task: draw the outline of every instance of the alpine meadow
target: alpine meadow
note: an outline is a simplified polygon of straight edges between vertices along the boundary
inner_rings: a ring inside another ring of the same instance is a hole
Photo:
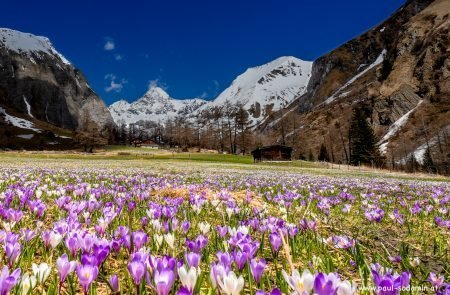
[[[109,2],[81,0],[62,6],[52,0],[35,3],[10,3],[0,26],[0,60],[0,295],[123,295],[195,295],[283,295],[363,295],[450,294],[450,0],[332,1],[251,0],[247,1],[129,1],[118,5]]]

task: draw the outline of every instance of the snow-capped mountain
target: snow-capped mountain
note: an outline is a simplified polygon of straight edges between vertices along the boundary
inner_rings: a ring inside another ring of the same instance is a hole
[[[122,121],[127,124],[134,123],[141,120],[145,121],[162,122],[177,115],[193,116],[199,112],[215,106],[222,106],[228,102],[234,105],[238,104],[250,112],[253,125],[257,125],[273,112],[292,102],[296,98],[304,94],[311,75],[312,62],[305,61],[290,56],[279,58],[261,66],[250,68],[236,78],[229,87],[222,92],[214,101],[207,101],[198,98],[181,100],[173,99],[162,89],[158,87],[153,87],[141,98],[131,104],[123,100],[113,103],[109,108],[116,123]]]
[[[229,87],[222,92],[210,105],[222,105],[227,101],[234,103],[239,103],[243,105],[245,109],[252,110],[253,117],[259,121],[267,116],[272,112],[277,111],[291,102],[296,98],[305,93],[311,74],[312,62],[306,61],[291,56],[281,57],[264,65],[250,68],[236,78]]]
[[[147,92],[144,96],[132,103],[122,100],[113,103],[109,108],[112,116],[116,123],[121,123],[130,124],[142,121],[163,122],[169,118],[173,118],[178,115],[188,116],[194,113],[203,105],[207,104],[207,101],[198,98],[181,100],[171,98],[166,91],[159,87],[153,86]]]
[[[87,121],[93,122],[101,129],[112,128],[115,124],[104,102],[92,90],[81,72],[56,50],[48,38],[5,28],[0,28],[0,105],[4,114],[0,118],[0,124],[11,124],[15,126],[6,114],[15,114],[19,120],[33,120],[67,129],[74,130]]]
[[[10,29],[4,28],[0,28],[0,48],[4,48],[16,52],[16,53],[28,55],[31,60],[35,63],[34,57],[42,58],[43,54],[46,55],[53,56],[61,60],[65,64],[70,65],[70,62],[61,54],[54,48],[50,40],[46,37],[39,36]]]

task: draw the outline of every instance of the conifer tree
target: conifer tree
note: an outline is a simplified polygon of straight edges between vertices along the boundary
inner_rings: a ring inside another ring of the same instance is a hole
[[[351,154],[350,159],[351,164],[358,165],[359,163],[364,164],[370,164],[374,161],[379,164],[381,157],[379,153],[377,145],[377,141],[373,130],[367,121],[366,117],[362,109],[354,109],[352,115],[349,131],[350,147]]]
[[[423,166],[425,170],[429,173],[436,173],[436,167],[433,161],[431,154],[431,152],[429,147],[428,146],[424,154]]]
[[[319,152],[318,160],[320,161],[324,161],[329,162],[330,158],[329,157],[328,152],[324,144],[322,142]]]

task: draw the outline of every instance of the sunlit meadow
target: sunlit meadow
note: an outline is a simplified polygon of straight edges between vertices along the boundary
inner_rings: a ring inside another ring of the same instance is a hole
[[[173,168],[169,171],[150,167],[135,169],[120,166],[101,168],[80,163],[62,168],[43,168],[32,164],[0,169],[0,253],[2,268],[0,276],[0,294],[294,294],[450,294],[449,276],[450,266],[449,240],[450,218],[449,214],[450,186],[449,182],[438,182],[344,175],[338,177],[262,169],[205,169],[199,164],[193,169]]]

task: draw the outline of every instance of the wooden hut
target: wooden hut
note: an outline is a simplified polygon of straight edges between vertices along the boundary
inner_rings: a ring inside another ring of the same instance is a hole
[[[289,147],[290,146],[278,145],[269,145],[271,146],[266,146],[260,147],[251,152],[252,155],[254,159],[254,162],[273,161],[291,161],[292,159],[292,154],[293,148]]]

